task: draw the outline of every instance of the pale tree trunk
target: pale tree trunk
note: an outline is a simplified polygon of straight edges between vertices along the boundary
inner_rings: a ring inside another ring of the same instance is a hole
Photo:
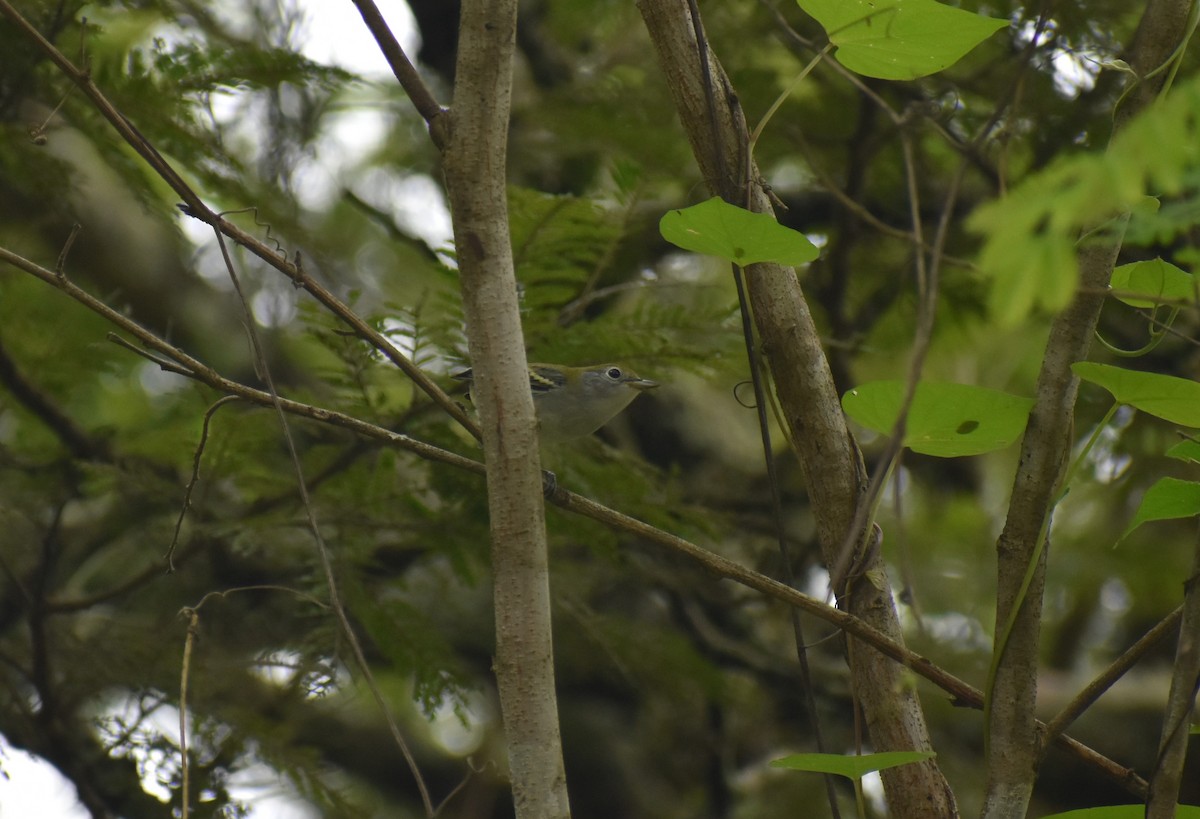
[[[1188,744],[1190,719],[1194,709],[1200,678],[1200,534],[1194,546],[1192,572],[1184,585],[1185,597],[1170,690],[1155,769],[1151,777],[1145,819],[1171,819],[1175,816]]]
[[[506,206],[506,154],[517,0],[463,0],[455,86],[444,158],[474,377],[473,396],[479,410],[487,474],[496,629],[496,670],[516,814],[519,819],[557,819],[570,816],[559,731],[553,669],[547,548],[536,425],[521,329]]]
[[[778,397],[803,468],[825,560],[830,567],[836,565],[866,488],[861,458],[847,428],[822,344],[793,269],[762,263],[746,270],[756,326],[774,377]],[[714,53],[709,53],[716,111],[711,114],[701,70],[698,48],[687,0],[639,0],[639,5],[698,164],[713,190],[732,202],[745,203],[747,190],[741,185],[746,127],[739,108],[730,103],[736,96]],[[872,749],[879,751],[931,749],[925,718],[912,685],[906,684],[904,668],[862,643],[853,642],[849,658],[854,689],[865,717]],[[935,762],[931,761],[892,768],[882,774],[891,815],[900,819],[926,819],[958,816],[953,794]],[[903,639],[882,559],[876,549],[863,559],[860,579],[842,605],[899,644]],[[773,210],[751,166],[750,209],[771,214]],[[863,543],[863,532],[854,536]]]
[[[1087,245],[1079,253],[1080,280],[1078,294],[1070,306],[1054,319],[1037,385],[1036,401],[1024,436],[1006,524],[997,543],[998,564],[996,650],[1000,652],[989,705],[987,777],[983,815],[986,819],[1024,819],[1043,752],[1035,717],[1042,597],[1048,548],[1039,548],[1039,541],[1049,529],[1047,518],[1058,494],[1073,442],[1072,429],[1078,381],[1070,365],[1086,359],[1119,248],[1117,243]],[[1166,62],[1185,32],[1190,0],[1152,0],[1147,5],[1128,61],[1138,77],[1146,77]],[[1118,128],[1155,100],[1168,71],[1140,82],[1115,113]],[[1018,611],[1005,641],[1001,638],[1015,606]],[[1021,592],[1029,566],[1034,570],[1025,592]]]

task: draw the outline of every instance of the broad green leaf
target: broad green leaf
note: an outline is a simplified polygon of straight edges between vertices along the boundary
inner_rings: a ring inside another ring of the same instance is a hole
[[[848,755],[817,753],[794,754],[771,762],[771,767],[841,775],[853,779],[860,779],[868,773],[926,760],[935,757],[933,752],[897,751],[862,755]]]
[[[912,80],[938,72],[952,65],[994,32],[1008,25],[1006,20],[985,17],[929,0],[797,0],[802,9],[820,23],[837,49],[835,56],[845,67],[861,75],[890,80]]]
[[[915,452],[942,457],[975,455],[1007,447],[1022,433],[1033,404],[1033,400],[991,389],[954,383],[920,383],[917,388],[908,416],[904,444]],[[845,412],[858,423],[881,434],[891,434],[905,395],[905,383],[900,381],[880,381],[862,385],[847,392],[842,401]]]
[[[1045,816],[1043,819],[1144,819],[1146,809],[1144,804],[1111,806],[1080,809]],[[1200,819],[1200,807],[1177,805],[1175,815],[1176,819]]]
[[[729,204],[718,197],[713,198],[685,209],[668,211],[660,220],[660,232],[666,240],[683,249],[718,257],[740,266],[763,262],[773,262],[790,266],[804,264],[817,258],[819,251],[803,234],[781,225],[771,215],[752,212]]]
[[[1196,283],[1192,275],[1172,264],[1158,258],[1122,265],[1114,269],[1111,280],[1111,285],[1117,299],[1133,307],[1148,308],[1164,302],[1177,302],[1192,301],[1197,298]],[[1146,298],[1137,298],[1131,294],[1141,294]]]
[[[1200,464],[1200,442],[1189,440],[1185,440],[1170,448],[1165,454],[1170,457],[1189,462]]]
[[[1123,534],[1123,538],[1144,523],[1151,521],[1182,518],[1200,515],[1200,483],[1193,482],[1167,477],[1159,480],[1146,491],[1132,521]]]
[[[1080,362],[1072,365],[1073,371],[1082,379],[1102,387],[1111,393],[1118,402],[1179,425],[1190,427],[1200,427],[1200,382],[1168,375],[1134,371],[1118,367],[1090,362]]]

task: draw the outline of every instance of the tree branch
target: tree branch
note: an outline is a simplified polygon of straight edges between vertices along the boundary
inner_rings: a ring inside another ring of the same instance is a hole
[[[1159,622],[1124,652],[1072,699],[1046,726],[1042,736],[1043,746],[1054,741],[1107,690],[1126,673],[1152,648],[1164,639],[1173,629],[1177,628],[1183,612],[1182,608],[1178,608]]]
[[[1151,778],[1145,813],[1146,819],[1174,819],[1188,746],[1190,718],[1195,708],[1197,691],[1200,687],[1200,531],[1193,544],[1193,560],[1191,574],[1184,584],[1184,602],[1168,701],[1164,713],[1162,731],[1156,764]]]
[[[861,581],[840,602],[894,644],[902,644],[903,638],[879,550],[868,548],[867,532],[851,530],[866,485],[861,456],[848,430],[821,342],[794,270],[761,263],[746,270],[756,324],[805,478],[826,565],[835,566],[842,545],[848,538],[859,547]],[[722,174],[722,167],[743,167],[739,152],[747,131],[733,88],[714,54],[709,54],[720,111],[710,112],[697,59],[697,47],[686,0],[639,0],[638,4],[698,164],[710,187],[729,201],[744,201],[736,180]],[[931,746],[918,697],[903,681],[903,668],[866,645],[852,652],[850,663],[857,699],[863,708],[873,747],[877,750],[929,750]],[[898,817],[954,816],[958,813],[950,787],[933,761],[885,770],[882,774],[890,806]],[[754,164],[750,162],[750,210],[773,212]],[[709,116],[716,114],[716,136]],[[740,161],[724,162],[721,157],[733,157]]]
[[[1061,483],[1070,455],[1074,414],[1079,381],[1069,367],[1087,357],[1119,248],[1119,239],[1112,244],[1088,243],[1079,252],[1080,283],[1074,302],[1053,320],[1037,385],[1035,402],[1023,440],[1006,523],[997,543],[998,569],[995,641],[987,717],[987,782],[983,814],[986,819],[1010,819],[1026,814],[1041,752],[1035,713],[1042,605],[1050,515],[1061,491]],[[1166,74],[1148,77],[1169,58],[1184,31],[1191,0],[1149,0],[1130,59],[1135,75],[1143,78],[1134,95],[1118,111],[1120,125],[1155,100]]]
[[[415,108],[426,122],[433,142],[440,149],[444,149],[447,141],[450,118],[445,116],[447,110],[439,105],[396,39],[373,0],[352,0],[388,62],[394,74]]]
[[[566,819],[570,814],[560,735],[554,675],[548,557],[537,430],[522,333],[507,208],[507,147],[517,12],[517,0],[464,0],[461,11],[451,134],[444,153],[445,178],[451,211],[474,379],[473,396],[479,409],[487,473],[496,640],[494,666],[498,687],[517,819]]]
[[[236,395],[261,406],[273,406],[271,394],[223,377],[217,371],[164,340],[128,317],[91,295],[64,276],[60,276],[4,248],[0,248],[0,260],[41,279],[140,341],[145,348],[157,352],[177,366],[177,372],[207,385],[225,394]],[[345,414],[280,397],[281,406],[285,411],[343,428],[387,443],[429,460],[453,465],[482,473],[482,465],[475,461],[404,435],[380,428]]]

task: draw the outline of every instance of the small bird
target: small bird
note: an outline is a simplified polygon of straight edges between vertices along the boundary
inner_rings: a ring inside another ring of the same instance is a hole
[[[554,444],[589,435],[613,418],[632,402],[640,392],[660,386],[657,382],[642,378],[630,369],[620,364],[606,364],[581,368],[547,364],[530,363],[529,368],[529,381],[539,422],[539,437],[542,444]],[[472,370],[457,372],[453,377],[471,384],[473,380]]]

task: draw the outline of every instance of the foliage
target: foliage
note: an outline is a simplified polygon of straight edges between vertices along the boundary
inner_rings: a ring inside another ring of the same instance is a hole
[[[1195,166],[1197,158],[1197,124],[1200,113],[1200,83],[1193,79],[1172,90],[1171,104],[1153,107],[1117,136],[1109,150],[1064,156],[1023,182],[1003,198],[980,208],[972,216],[972,225],[988,235],[979,261],[985,272],[996,277],[991,299],[992,309],[1002,322],[1017,322],[1032,308],[1063,309],[1073,293],[1077,282],[1077,268],[1073,250],[1079,231],[1103,219],[1121,220],[1119,214],[1131,212],[1149,196],[1180,197],[1190,203],[1194,198],[1185,169]]]
[[[957,62],[987,37],[1006,25],[1006,21],[987,18],[929,0],[894,0],[887,2],[820,0],[800,0],[801,7],[824,27],[832,43],[837,46],[836,57],[846,67],[864,76],[893,80],[914,80],[943,70]]]
[[[792,266],[807,264],[817,258],[819,252],[802,234],[782,226],[767,214],[755,213],[730,205],[715,197],[687,209],[668,212],[660,222],[660,230],[668,241],[683,249],[717,256],[737,265],[744,266],[766,261]]]
[[[1136,819],[1145,815],[1145,805],[1122,805],[1083,809],[1058,813],[1045,817],[1045,819]],[[1181,819],[1194,819],[1200,815],[1200,810],[1192,806],[1180,805],[1175,815]]]
[[[909,764],[932,758],[935,754],[918,752],[892,752],[857,756],[846,756],[826,754],[796,754],[772,761],[771,766],[776,767],[817,772],[834,773],[854,779],[860,779],[868,773],[904,764]]]
[[[919,383],[907,411],[904,444],[915,452],[942,457],[977,455],[1010,446],[1023,432],[1032,400],[989,389],[950,383]],[[868,428],[885,435],[892,433],[904,405],[905,383],[897,381],[867,383],[848,391],[843,398],[843,406],[850,417]]]
[[[1113,67],[1139,22],[1125,2],[1095,0],[1040,21],[1021,4],[802,2],[799,7],[723,2],[703,7],[705,30],[752,122],[780,103],[755,145],[755,158],[779,203],[780,223],[706,198],[633,3],[527,3],[511,136],[509,211],[529,357],[575,364],[623,360],[666,386],[639,400],[598,437],[544,455],[562,485],[775,578],[783,573],[755,416],[747,407],[741,321],[729,269],[678,247],[745,264],[766,258],[796,265],[869,471],[902,412],[925,287],[939,296],[922,376],[906,415],[905,454],[874,513],[902,601],[908,645],[948,671],[981,687],[991,658],[995,549],[1051,319],[1077,294],[1076,253],[1087,242],[1126,240],[1098,332],[1113,351],[1137,350],[1132,365],[1081,361],[1072,482],[1054,513],[1044,620],[1042,705],[1053,711],[1182,599],[1197,511],[1196,443],[1179,444],[1176,426],[1199,427],[1194,362],[1199,84],[1189,51],[1166,103],[1134,119],[1104,151],[1130,78]],[[504,753],[495,700],[486,494],[479,476],[307,416],[286,422],[310,502],[305,504],[278,415],[181,375],[53,286],[0,263],[0,724],[5,740],[54,764],[95,815],[166,816],[180,807],[179,704],[188,608],[200,618],[187,678],[193,815],[258,815],[240,780],[265,768],[325,816],[417,816],[424,812],[407,768],[337,619],[309,516],[326,542],[336,588],[382,695],[445,811],[506,804]],[[328,289],[440,383],[468,357],[452,250],[408,212],[439,213],[439,159],[419,118],[389,77],[361,78],[302,53],[302,9],[263,1],[231,8],[176,0],[33,3],[22,11],[70,59],[86,58],[94,83],[213,208],[250,208],[227,218]],[[792,627],[779,606],[646,539],[552,507],[548,512],[560,700],[574,815],[648,817],[821,815],[820,780],[773,770],[768,760],[816,748],[800,699]],[[476,443],[362,338],[257,256],[229,245],[266,359],[255,361],[243,312],[213,235],[176,210],[177,197],[16,26],[0,29],[0,246],[72,281],[232,380],[308,403],[477,459]],[[1172,661],[1162,648],[1070,728],[1083,741],[1146,776],[1155,768],[1161,697]],[[805,617],[817,705],[833,771],[880,769],[890,749],[863,746],[835,629]],[[914,683],[964,816],[978,811],[986,772],[978,719],[924,682]],[[800,470],[779,451],[779,490],[798,588],[826,592]],[[1034,814],[1130,801],[1103,778],[1049,753],[1034,795]],[[435,67],[450,23],[421,19],[424,61]],[[828,37],[835,54],[794,83]],[[427,81],[447,101],[452,78],[427,69]],[[1180,801],[1200,801],[1192,775]]]

